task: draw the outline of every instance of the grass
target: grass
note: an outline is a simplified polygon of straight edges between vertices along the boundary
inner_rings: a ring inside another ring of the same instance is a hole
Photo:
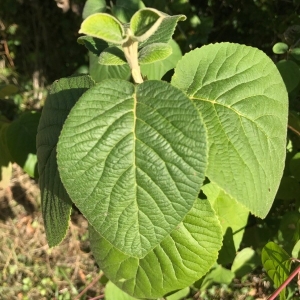
[[[83,300],[89,299],[94,300],[104,298],[104,290],[107,279],[102,274],[94,261],[90,248],[88,238],[87,223],[83,216],[74,210],[72,214],[70,226],[67,236],[63,242],[58,246],[50,249],[47,243],[43,224],[40,201],[40,191],[36,182],[23,172],[18,165],[13,164],[13,175],[9,185],[0,191],[0,300]],[[200,291],[196,286],[191,287],[189,296],[184,298],[190,300],[209,300],[213,299],[236,300],[251,300],[255,299],[264,300],[270,295],[273,290],[262,269],[248,274],[242,280],[234,279],[230,285],[214,284],[204,291]],[[106,299],[110,300],[120,300],[118,299]]]
[[[0,299],[8,300],[23,299],[38,300],[47,299],[56,299],[60,300],[75,299],[78,294],[98,276],[99,270],[95,264],[88,243],[87,223],[81,215],[73,213],[69,231],[66,238],[61,245],[50,249],[47,243],[42,218],[40,204],[40,193],[36,182],[23,173],[18,166],[13,165],[13,177],[10,186],[0,192]],[[103,288],[98,279],[80,299],[87,299],[103,294]]]

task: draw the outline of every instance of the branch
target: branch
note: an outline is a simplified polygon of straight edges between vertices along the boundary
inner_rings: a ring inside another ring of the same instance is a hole
[[[280,293],[290,282],[297,274],[300,274],[300,265],[298,265],[298,266],[289,276],[279,287],[269,298],[266,299],[268,300],[274,300]]]

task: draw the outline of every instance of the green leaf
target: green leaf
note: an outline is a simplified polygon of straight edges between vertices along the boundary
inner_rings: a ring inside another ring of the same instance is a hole
[[[138,257],[142,257],[159,243],[179,224],[190,209],[196,199],[202,183],[206,166],[206,131],[198,112],[188,98],[181,92],[166,82],[156,81],[147,81],[137,86],[122,80],[104,80],[84,94],[72,110],[63,128],[58,145],[58,165],[62,181],[72,200],[96,230],[116,247],[125,253]]]
[[[26,170],[31,177],[34,177],[35,173],[35,165],[30,162],[32,159],[32,155],[36,155],[36,139],[37,129],[40,117],[40,113],[34,112],[27,112],[22,114],[19,118],[11,123],[6,132],[6,136],[7,146],[11,156],[14,162],[15,162],[24,169],[26,168]]]
[[[145,41],[140,43],[139,46],[141,48],[154,43],[168,43],[171,39],[177,24],[179,21],[183,21],[187,18],[183,15],[177,15],[171,16],[164,14],[163,13],[164,16],[156,31],[146,40]]]
[[[172,49],[171,45],[163,43],[154,43],[156,44],[149,45],[143,48],[139,51],[139,63],[142,64],[147,64],[166,59],[168,57],[172,54]]]
[[[167,293],[178,289],[185,288],[201,277],[211,268],[217,257],[217,253],[221,246],[221,241],[222,237],[220,225],[208,201],[198,199],[181,224],[174,230],[158,245],[144,257],[140,259],[128,256],[115,248],[110,243],[94,230],[91,225],[89,229],[92,252],[99,266],[110,280],[126,292],[135,297],[151,299],[161,297]]]
[[[99,64],[106,65],[122,65],[127,64],[127,60],[126,59],[123,51],[121,48],[114,46],[113,47],[109,47],[107,48],[100,54],[99,59]]]
[[[244,248],[237,254],[233,262],[231,267],[231,271],[234,273],[236,277],[241,278],[246,275],[254,271],[255,268],[260,264],[258,260],[258,257],[255,252],[252,248]]]
[[[231,271],[225,268],[224,268],[220,265],[216,265],[205,277],[202,283],[200,290],[202,291],[207,290],[208,287],[215,283],[224,284],[229,285],[234,278],[234,273]]]
[[[164,298],[167,300],[176,300],[187,299],[184,297],[187,297],[190,293],[190,288],[188,287],[185,288],[180,290]]]
[[[122,44],[124,41],[125,33],[122,25],[117,19],[110,15],[105,13],[98,13],[92,15],[85,19],[81,25],[79,32],[90,36],[95,37],[114,44]]]
[[[90,36],[80,36],[77,40],[78,43],[84,45],[89,51],[98,56],[102,53],[101,52],[109,46],[108,43],[100,39],[95,38]]]
[[[134,14],[134,13],[140,9],[144,8],[145,6],[143,2],[139,0],[129,0],[131,1],[125,0],[117,0],[115,6],[112,7],[112,11],[115,17],[119,19],[122,23],[129,23],[131,18]]]
[[[244,229],[247,224],[249,214],[249,210],[239,203],[218,186],[218,185],[214,183],[210,183],[203,186],[202,189],[203,192],[207,197],[219,218],[222,228],[223,235],[229,229],[227,228],[231,228],[233,234],[233,238],[234,242],[235,252],[239,249],[244,233]]]
[[[57,168],[56,151],[57,142],[63,125],[71,109],[83,93],[94,84],[89,76],[79,76],[61,79],[53,83],[50,93],[47,98],[43,110],[38,129],[37,140],[37,153],[39,165],[39,182],[41,193],[42,210],[46,233],[50,247],[58,245],[64,238],[68,229],[72,203],[60,179],[60,176]]]
[[[106,10],[106,1],[104,0],[87,0],[84,6],[83,12],[82,15],[83,19],[85,19],[89,16],[93,14],[98,13],[105,12]]]
[[[298,65],[294,62],[290,60],[282,60],[277,63],[277,67],[281,75],[286,86],[286,88],[289,93],[295,89],[298,85],[300,81],[300,70]]]
[[[132,300],[137,299],[132,297],[131,296],[124,292],[114,284],[110,281],[106,284],[105,289],[105,300]]]
[[[300,48],[293,48],[295,49],[291,49],[290,53],[292,56],[292,57],[298,61],[300,60]]]
[[[288,103],[288,97],[280,75],[272,61],[260,50],[243,45],[227,43],[221,43],[206,46],[192,51],[185,55],[177,66],[171,83],[186,93],[202,114],[208,130],[209,152],[209,161],[206,176],[233,198],[245,206],[254,214],[263,218],[269,211],[278,188],[283,171],[286,148],[286,134]]]
[[[37,155],[35,154],[29,153],[25,162],[23,166],[22,167],[25,172],[30,176],[33,177],[38,178],[37,165]]]
[[[161,23],[164,17],[163,13],[155,9],[150,8],[146,8],[138,11],[133,15],[130,21],[130,27],[131,31],[134,36],[135,40],[142,42],[149,38],[157,30]]]
[[[262,262],[263,266],[267,273],[274,283],[275,287],[278,288],[287,278],[289,276],[292,262],[288,254],[281,248],[273,242],[268,242],[264,247],[261,254]],[[285,296],[285,288],[281,293],[281,295]],[[286,298],[281,296],[281,300]]]
[[[98,60],[99,60],[98,56],[96,56],[92,53],[89,53],[89,59],[90,63],[89,72],[91,76],[95,82],[99,82],[105,79],[116,78],[120,79],[129,80],[131,75],[131,73],[129,65],[127,64],[115,66],[100,65]]]
[[[292,257],[298,259],[300,258],[300,240],[298,240],[298,241],[294,246],[292,252]]]
[[[272,49],[275,54],[283,54],[287,52],[289,47],[286,43],[278,42],[280,43],[276,43],[273,47]]]
[[[173,40],[169,40],[169,44],[172,48],[172,54],[165,59],[161,61],[157,61],[153,63],[144,65],[141,65],[141,71],[144,77],[145,75],[149,81],[150,78],[151,79],[156,79],[158,80],[162,78],[169,70],[174,69],[177,64],[177,62],[181,59],[182,55],[180,48],[177,43]]]

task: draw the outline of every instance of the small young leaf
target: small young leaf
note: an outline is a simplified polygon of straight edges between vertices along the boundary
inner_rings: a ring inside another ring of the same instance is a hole
[[[133,34],[135,39],[140,42],[142,42],[149,38],[157,30],[161,23],[164,17],[163,13],[155,9],[147,8],[138,11],[133,15],[130,21],[130,28]]]
[[[94,84],[90,77],[86,76],[80,76],[61,79],[53,83],[50,93],[47,97],[38,128],[37,141],[37,153],[39,165],[39,182],[41,193],[42,210],[46,233],[48,242],[51,247],[58,245],[64,238],[68,229],[72,203],[60,179],[60,176],[57,168],[56,147],[62,127],[71,109],[83,93]]]
[[[166,59],[168,57],[172,54],[172,48],[169,44],[163,43],[155,43],[142,48],[139,52],[139,63],[142,64],[147,64]]]
[[[125,34],[122,24],[118,20],[112,16],[108,14],[104,13],[98,13],[92,15],[85,19],[81,25],[79,32],[90,36],[95,37],[114,44],[121,44],[124,42]]]
[[[103,51],[100,55],[99,58],[99,64],[106,65],[122,65],[127,64],[127,60],[126,59],[123,51],[121,48],[114,46],[113,47],[109,47],[104,50]]]
[[[293,48],[290,52],[290,53],[294,59],[298,60],[299,62],[300,58],[300,48]]]
[[[146,8],[145,7],[144,3],[140,0],[129,0],[131,1],[125,0],[117,0],[115,5],[112,8],[113,15],[119,20],[123,23],[129,23],[131,18],[134,14],[137,11],[141,9]]]
[[[261,254],[262,262],[263,266],[267,273],[274,283],[275,287],[278,288],[287,278],[289,276],[292,262],[288,254],[283,249],[273,242],[268,242],[264,247]],[[283,295],[283,299],[285,299],[285,289],[280,293]]]
[[[182,220],[193,205],[202,183],[206,166],[206,131],[198,112],[190,101],[181,91],[162,81],[148,81],[136,86],[126,81],[110,79],[102,81],[83,95],[73,108],[65,123],[59,139],[57,155],[59,169],[62,181],[72,200],[96,230],[117,248],[131,256],[142,257],[164,239]]]
[[[221,245],[222,235],[219,222],[215,214],[208,201],[197,199],[192,208],[179,225],[157,246],[143,257],[139,259],[125,254],[114,247],[91,226],[89,228],[90,241],[93,254],[99,266],[110,280],[114,282],[117,286],[132,296],[139,298],[154,299],[162,296],[169,292],[187,287],[201,277],[205,275],[215,262]],[[234,276],[228,269],[226,275],[226,282],[228,282],[228,273]]]
[[[277,191],[283,171],[286,152],[286,133],[288,109],[288,96],[281,77],[274,64],[263,52],[257,49],[243,45],[227,43],[219,43],[205,46],[187,53],[177,65],[171,83],[186,93],[202,114],[208,130],[209,152],[209,162],[206,176],[214,182],[228,194],[250,210],[254,214],[263,218],[269,211]]]
[[[87,0],[84,6],[83,12],[82,15],[83,19],[85,19],[89,16],[96,13],[101,13],[106,11],[106,1],[104,0]]]
[[[294,62],[290,60],[281,60],[276,65],[282,77],[286,87],[288,93],[292,92],[298,85],[300,82],[300,70],[298,65]]]
[[[150,45],[154,43],[168,43],[171,39],[174,32],[176,26],[179,21],[183,21],[187,18],[183,15],[179,15],[171,16],[164,14],[164,16],[160,25],[156,31],[146,40],[145,41],[140,43],[139,46],[141,48],[146,47],[144,46]]]
[[[152,79],[156,79],[159,80],[170,70],[174,69],[180,59],[181,59],[182,55],[179,45],[173,40],[170,40],[168,44],[172,47],[172,54],[165,59],[163,60],[154,62],[150,64],[147,64],[141,65],[141,69],[142,75],[147,77],[148,80]]]
[[[273,47],[272,49],[275,54],[283,54],[287,52],[289,47],[287,44],[280,42],[278,43],[276,43]]]

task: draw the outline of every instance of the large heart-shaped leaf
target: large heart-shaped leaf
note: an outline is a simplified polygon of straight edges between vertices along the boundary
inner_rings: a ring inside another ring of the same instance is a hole
[[[285,158],[288,99],[286,90],[281,77],[276,67],[270,59],[260,50],[239,44],[221,43],[202,47],[186,54],[178,64],[172,79],[172,84],[185,92],[193,101],[202,114],[208,130],[209,152],[209,161],[207,175],[211,181],[217,183],[224,191],[247,207],[254,214],[260,217],[265,217],[270,208],[279,185],[284,166]]]
[[[117,248],[125,253],[138,257],[142,257],[164,239],[183,219],[193,205],[203,180],[206,167],[206,131],[200,115],[190,100],[178,89],[165,82],[157,81],[147,81],[137,86],[126,81],[110,79],[102,81],[83,95],[73,108],[63,128],[58,145],[58,165],[62,181],[72,200],[96,230]]]
[[[221,246],[222,236],[220,225],[216,216],[208,201],[197,199],[193,207],[176,229],[157,246],[144,257],[140,259],[126,255],[114,247],[90,226],[89,231],[91,246],[93,254],[99,266],[110,280],[126,292],[135,297],[140,298],[152,299],[160,297],[171,291],[180,289],[188,286],[206,274],[215,262],[219,250]]]
[[[37,140],[37,153],[39,165],[39,183],[41,191],[42,209],[43,216],[47,238],[50,246],[55,246],[59,244],[65,236],[69,225],[69,221],[72,205],[72,203],[64,187],[61,182],[59,173],[57,168],[56,153],[56,147],[61,129],[71,109],[83,93],[89,88],[95,84],[88,75],[60,79],[53,84],[44,106],[38,129]]]

